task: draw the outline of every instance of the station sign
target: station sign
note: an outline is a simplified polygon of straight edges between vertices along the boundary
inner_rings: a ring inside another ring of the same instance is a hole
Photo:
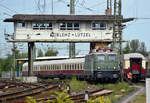
[[[90,31],[86,32],[87,31],[83,32],[70,32],[66,31],[62,32],[44,32],[38,31],[40,32],[33,32],[27,33],[29,32],[23,33],[22,31],[19,35],[19,31],[15,36],[15,40],[26,40],[31,41],[29,40],[33,41],[35,40],[46,41],[44,40],[49,41],[55,41],[62,42],[60,41],[66,42],[64,41],[68,42],[81,41],[85,42],[84,41],[86,42],[87,41],[91,42],[90,41],[106,40],[112,40],[113,38],[113,32],[104,31],[102,32],[88,32]]]

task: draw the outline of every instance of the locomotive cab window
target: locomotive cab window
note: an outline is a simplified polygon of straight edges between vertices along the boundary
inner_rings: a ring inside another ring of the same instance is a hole
[[[112,55],[108,55],[109,62],[110,61],[115,61],[116,59],[116,55],[114,54],[110,54]]]
[[[97,60],[100,61],[105,61],[105,55],[97,55]]]

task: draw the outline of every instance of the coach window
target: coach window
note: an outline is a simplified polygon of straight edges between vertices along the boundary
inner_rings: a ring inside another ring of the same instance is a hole
[[[50,71],[51,69],[51,64],[49,69]]]
[[[76,71],[76,64],[74,64],[74,68]]]
[[[18,22],[17,25],[18,28],[25,28],[25,23],[23,22]]]

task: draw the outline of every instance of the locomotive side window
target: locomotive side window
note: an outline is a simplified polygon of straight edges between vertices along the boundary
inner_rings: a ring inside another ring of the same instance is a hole
[[[105,55],[97,55],[98,62],[99,61],[105,61]]]
[[[116,55],[112,54],[108,56],[109,61],[115,61],[116,59]]]

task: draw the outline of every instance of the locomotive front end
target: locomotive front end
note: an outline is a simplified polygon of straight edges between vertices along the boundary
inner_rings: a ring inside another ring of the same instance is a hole
[[[118,63],[118,60],[117,53],[109,53],[105,52],[107,53],[99,53],[95,54],[94,59],[95,57],[94,61],[95,59],[94,64],[94,74],[97,79],[104,80],[118,80],[120,77],[120,71]]]

